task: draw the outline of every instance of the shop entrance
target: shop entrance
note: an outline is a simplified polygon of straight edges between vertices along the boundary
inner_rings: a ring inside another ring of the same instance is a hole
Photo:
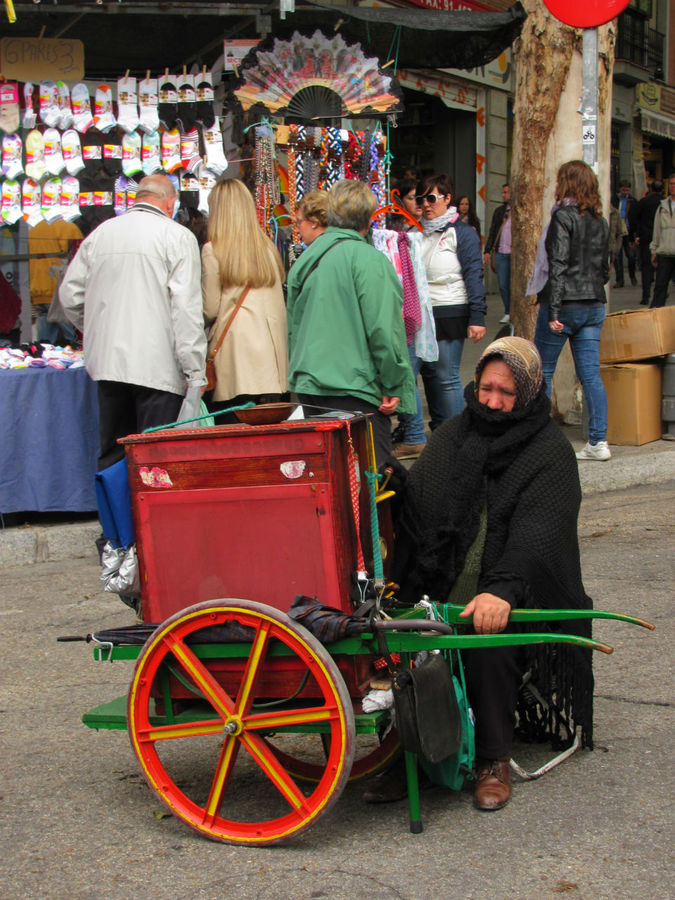
[[[389,130],[391,150],[394,156],[392,175],[396,178],[401,177],[408,168],[412,168],[423,177],[430,174],[447,172],[453,178],[456,196],[466,194],[475,201],[476,177],[476,121],[474,113],[447,107],[439,98],[417,91],[403,89],[405,110],[398,118],[398,126]]]

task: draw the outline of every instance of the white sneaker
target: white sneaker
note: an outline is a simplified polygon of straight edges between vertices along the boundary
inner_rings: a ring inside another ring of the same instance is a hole
[[[510,316],[509,314],[505,314],[499,321],[500,324],[509,324],[510,322]]]
[[[582,450],[576,453],[577,460],[588,460],[605,461],[611,459],[611,453],[607,441],[600,441],[596,444],[587,443]]]

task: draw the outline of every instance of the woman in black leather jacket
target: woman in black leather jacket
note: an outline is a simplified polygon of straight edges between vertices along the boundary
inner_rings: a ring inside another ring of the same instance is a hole
[[[577,376],[582,385],[589,413],[589,441],[577,455],[577,459],[608,460],[611,455],[606,439],[607,429],[607,399],[600,373],[599,356],[600,335],[605,316],[605,284],[609,279],[608,244],[608,223],[602,216],[597,179],[591,168],[581,160],[573,160],[561,166],[557,174],[556,199],[559,206],[552,215],[546,238],[548,265],[548,281],[538,296],[540,307],[534,342],[542,357],[543,371],[549,395],[558,358],[565,343],[569,338]]]

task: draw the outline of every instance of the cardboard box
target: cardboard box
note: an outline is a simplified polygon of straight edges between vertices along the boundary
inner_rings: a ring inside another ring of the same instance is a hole
[[[643,360],[675,352],[675,306],[667,306],[660,309],[628,310],[610,314],[606,317],[601,336],[600,347],[600,364]]]
[[[608,405],[608,430],[607,439],[609,444],[637,446],[660,439],[662,433],[661,410],[661,391],[662,375],[661,366],[657,364],[639,363],[637,364],[601,365],[601,374],[607,395]]]

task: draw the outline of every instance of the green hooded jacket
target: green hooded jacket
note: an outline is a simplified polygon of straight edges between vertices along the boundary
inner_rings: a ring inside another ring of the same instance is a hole
[[[394,268],[387,258],[353,230],[330,227],[303,252],[291,269],[288,277],[289,385],[291,391],[315,395],[343,395],[357,397],[379,408],[384,395],[401,398],[396,412],[412,414],[416,411],[415,382],[410,365],[402,312],[402,288]]]

